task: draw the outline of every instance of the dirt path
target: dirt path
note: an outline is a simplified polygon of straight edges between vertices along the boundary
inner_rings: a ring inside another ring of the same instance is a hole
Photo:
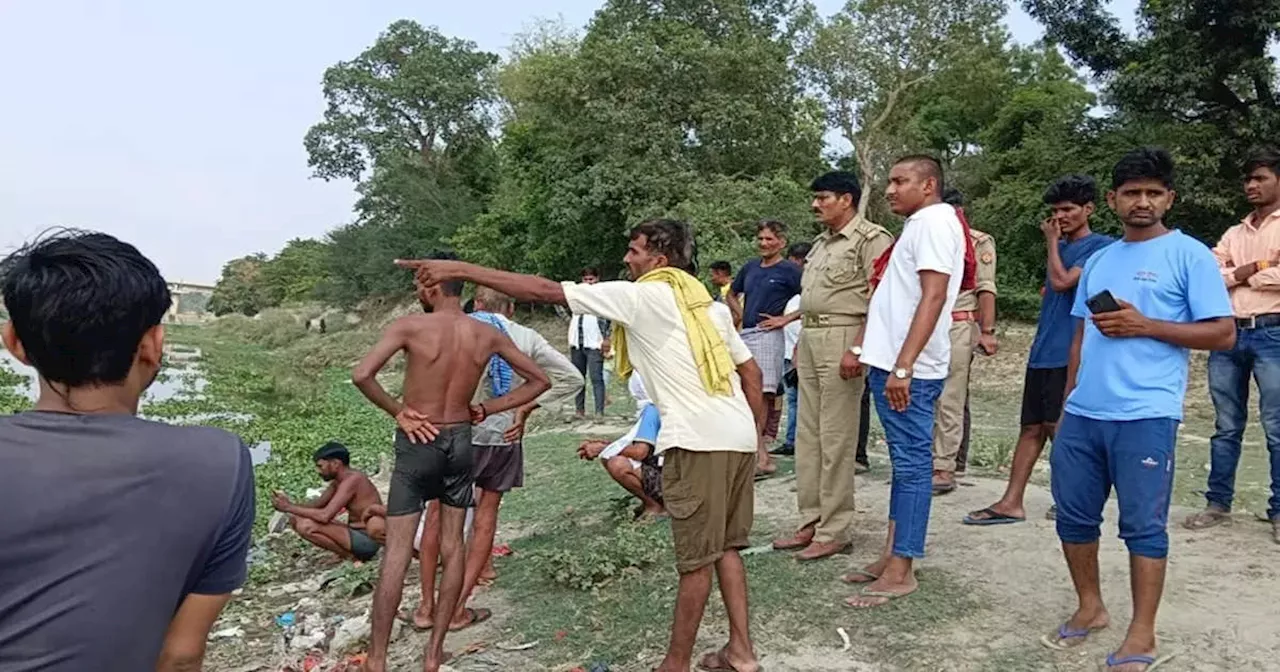
[[[918,666],[880,664],[843,653],[833,631],[830,647],[801,647],[794,653],[766,658],[770,670],[1092,670],[1121,640],[1130,615],[1127,554],[1116,534],[1114,500],[1109,504],[1103,531],[1101,571],[1114,626],[1072,653],[1050,653],[1037,644],[1040,635],[1051,631],[1074,610],[1074,595],[1051,521],[1043,519],[1052,499],[1046,489],[1033,486],[1027,496],[1028,522],[1009,526],[974,528],[959,523],[966,512],[991,505],[1003,491],[1004,482],[992,479],[969,479],[969,486],[934,501],[926,559],[918,565],[923,575],[942,573],[950,580],[957,581],[986,607],[974,618],[964,620],[916,646],[923,652]],[[1178,656],[1164,669],[1203,672],[1222,670],[1280,670],[1280,547],[1271,541],[1267,526],[1242,517],[1229,527],[1195,533],[1171,524],[1171,561],[1158,626],[1161,648]],[[859,478],[860,515],[852,560],[832,560],[832,572],[869,560],[883,542],[888,490],[884,476]],[[794,483],[765,483],[758,489],[757,515],[789,524],[794,523]],[[1191,511],[1175,507],[1171,519],[1176,522]]]

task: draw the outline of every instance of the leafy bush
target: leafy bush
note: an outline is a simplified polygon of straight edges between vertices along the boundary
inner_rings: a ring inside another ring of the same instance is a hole
[[[552,583],[577,590],[590,591],[603,587],[615,580],[647,568],[671,554],[671,544],[668,526],[618,521],[615,515],[603,533],[594,535],[583,544],[568,544],[556,550],[534,552],[530,561],[537,564]]]

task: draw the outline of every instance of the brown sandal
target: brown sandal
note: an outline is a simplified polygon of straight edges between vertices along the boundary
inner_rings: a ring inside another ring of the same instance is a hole
[[[1185,519],[1184,523],[1184,527],[1191,530],[1202,530],[1225,524],[1229,524],[1231,520],[1231,516],[1230,512],[1215,507],[1211,507],[1192,515]]]

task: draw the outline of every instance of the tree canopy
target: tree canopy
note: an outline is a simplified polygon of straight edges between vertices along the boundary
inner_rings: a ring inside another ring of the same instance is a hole
[[[504,58],[410,21],[394,22],[363,52],[323,73],[326,111],[303,139],[316,178],[353,181],[359,196],[351,221],[337,224],[322,240],[293,240],[275,257],[256,255],[228,262],[211,305],[217,311],[251,313],[282,302],[316,299],[348,306],[409,291],[409,276],[391,267],[390,259],[447,248],[480,263],[556,277],[575,277],[584,266],[600,266],[609,277],[620,273],[626,230],[646,217],[677,216],[695,225],[702,263],[722,258],[738,264],[753,254],[754,222],[765,217],[786,221],[796,242],[815,233],[807,185],[819,173],[840,165],[860,174],[867,216],[892,228],[898,225],[881,198],[888,164],[901,153],[925,151],[943,161],[949,182],[965,192],[971,223],[995,236],[1000,252],[1001,301],[1006,311],[1032,310],[1043,273],[1043,245],[1036,225],[1046,212],[1040,197],[1048,183],[1065,172],[1088,172],[1105,188],[1112,163],[1138,144],[1161,143],[1175,153],[1181,171],[1172,223],[1210,242],[1241,215],[1240,163],[1252,146],[1275,136],[1280,124],[1274,63],[1268,49],[1280,30],[1280,0],[1169,0],[1141,3],[1136,32],[1128,35],[1100,0],[1021,0],[1047,32],[1041,44],[1016,45],[1002,26],[1003,0],[851,0],[829,17],[802,0],[607,0],[583,29],[545,21],[516,37]],[[1116,226],[1102,206],[1096,229]]]

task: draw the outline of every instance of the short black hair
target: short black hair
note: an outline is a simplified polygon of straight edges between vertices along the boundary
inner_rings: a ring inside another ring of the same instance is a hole
[[[803,242],[791,244],[788,250],[787,255],[788,258],[798,258],[802,259],[807,257],[812,247],[811,243]]]
[[[1157,147],[1143,147],[1131,151],[1122,157],[1113,169],[1112,180],[1112,189],[1117,189],[1125,183],[1136,180],[1150,179],[1159,181],[1168,189],[1174,189],[1174,162],[1172,157],[1165,149]]]
[[[633,227],[630,233],[630,240],[635,240],[643,234],[646,238],[646,249],[651,253],[667,256],[669,266],[696,273],[696,255],[692,233],[688,225],[677,220],[659,218],[647,220]]]
[[[962,192],[953,186],[946,186],[943,191],[942,198],[943,202],[954,207],[962,207],[964,204],[964,196]]]
[[[350,466],[350,455],[348,449],[342,444],[335,441],[331,441],[318,448],[313,456],[313,461],[337,459],[347,466]]]
[[[580,275],[580,277],[585,277],[590,276],[599,278],[601,275],[597,267],[589,266],[584,269]]]
[[[776,220],[765,219],[759,221],[756,226],[757,232],[768,230],[778,237],[785,239],[787,235],[787,226],[783,222]]]
[[[862,192],[858,178],[854,173],[847,171],[833,171],[824,174],[815,179],[811,184],[810,190],[814,192],[825,191],[840,194],[849,194],[852,199],[852,205],[857,207],[860,203]]]
[[[465,287],[465,282],[461,280],[449,280],[439,284],[440,291],[446,296],[455,297],[461,297]],[[458,260],[458,256],[452,252],[444,251],[439,251],[429,256],[429,259],[436,260],[444,260],[453,261]]]
[[[727,274],[732,274],[732,265],[727,261],[723,260],[719,260],[711,263],[709,267],[710,271],[721,272]]]
[[[922,168],[926,175],[935,179],[940,189],[944,188],[944,171],[941,162],[936,158],[930,155],[924,154],[914,154],[901,157],[894,162],[894,165],[909,164]]]
[[[49,233],[24,246],[0,262],[0,290],[15,331],[32,365],[45,380],[71,387],[120,383],[128,376],[142,338],[151,329],[161,323],[172,302],[168,286],[155,265],[130,244],[103,233],[64,229]]]
[[[1081,206],[1096,202],[1097,194],[1097,189],[1095,181],[1091,176],[1080,174],[1069,174],[1061,177],[1054,181],[1046,190],[1043,197],[1043,202],[1049,206],[1057,203],[1070,202]]]
[[[1268,146],[1259,148],[1253,150],[1244,164],[1243,169],[1244,175],[1248,175],[1258,168],[1265,168],[1271,171],[1275,175],[1280,176],[1280,151],[1273,147]]]

